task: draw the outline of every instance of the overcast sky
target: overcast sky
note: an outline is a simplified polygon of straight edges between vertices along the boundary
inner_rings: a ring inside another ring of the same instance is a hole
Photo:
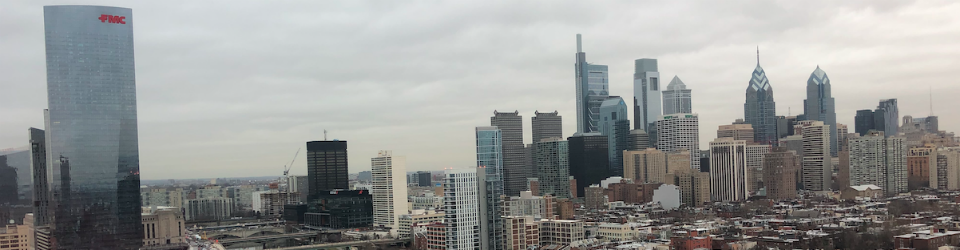
[[[574,70],[577,33],[583,33],[583,48],[590,63],[610,65],[610,94],[632,99],[633,59],[657,58],[664,83],[677,74],[693,92],[693,111],[700,114],[702,148],[716,136],[716,127],[743,117],[744,92],[756,63],[756,48],[774,90],[778,115],[802,114],[805,83],[818,64],[831,78],[838,122],[852,126],[855,110],[875,108],[881,98],[899,98],[900,115],[926,116],[930,113],[929,90],[933,91],[934,113],[940,116],[940,129],[960,132],[960,120],[955,109],[960,103],[960,3],[953,1],[870,1],[861,1],[451,1],[108,1],[95,4],[133,8],[134,17],[141,173],[143,179],[230,177],[280,175],[298,148],[305,150],[305,141],[322,140],[325,128],[329,139],[348,140],[350,173],[370,169],[370,159],[383,149],[407,156],[408,171],[475,166],[474,126],[487,126],[494,110],[520,112],[524,118],[525,143],[530,143],[530,118],[535,111],[559,111],[564,120],[564,136],[570,136],[576,129]],[[42,110],[47,107],[42,5],[94,3],[90,2],[4,1],[0,3],[0,148],[26,146],[28,127],[43,127]],[[306,174],[305,155],[301,152],[291,174]]]

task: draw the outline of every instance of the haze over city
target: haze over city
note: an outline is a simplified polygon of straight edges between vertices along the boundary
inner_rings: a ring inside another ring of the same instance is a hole
[[[440,170],[446,167],[476,166],[475,127],[488,125],[494,111],[519,111],[524,120],[525,143],[530,143],[529,118],[536,112],[557,112],[564,117],[563,136],[576,132],[574,69],[577,33],[581,34],[589,63],[609,65],[610,95],[633,97],[633,62],[639,58],[657,58],[664,84],[676,74],[692,91],[693,112],[700,115],[701,149],[716,136],[714,128],[743,117],[744,93],[758,57],[776,93],[777,115],[802,114],[806,81],[817,65],[830,75],[838,122],[853,127],[855,110],[875,108],[879,99],[898,98],[900,115],[926,116],[932,113],[940,116],[940,130],[960,132],[960,120],[953,109],[960,94],[960,48],[955,43],[960,40],[960,3],[949,1],[854,1],[594,2],[291,2],[280,5],[269,2],[210,2],[180,1],[148,2],[106,1],[96,4],[132,8],[138,21],[134,30],[141,179],[236,177],[278,175],[305,141],[329,139],[349,140],[350,173],[368,170],[379,149],[407,156],[407,170]],[[48,107],[44,49],[43,5],[89,4],[75,1],[0,2],[0,75],[3,79],[0,97],[0,149],[27,146],[27,127],[44,128],[42,110]],[[306,174],[306,162],[300,158],[290,173]]]

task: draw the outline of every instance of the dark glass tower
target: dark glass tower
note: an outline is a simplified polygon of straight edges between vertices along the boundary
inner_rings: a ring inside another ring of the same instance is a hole
[[[876,129],[875,119],[875,115],[874,111],[867,109],[863,110],[857,110],[855,118],[855,132],[862,136],[866,135],[870,130]]]
[[[831,91],[831,84],[828,75],[818,67],[811,74],[807,83],[807,99],[804,100],[804,113],[808,119],[813,120],[821,121],[826,125],[830,127],[830,152],[832,156],[837,156],[838,147],[835,106]]]
[[[312,200],[317,198],[322,194],[329,193],[330,190],[339,189],[349,189],[347,151],[347,141],[333,140],[335,141],[315,141],[307,142],[307,158],[308,176],[309,194],[308,199]]]
[[[608,136],[597,133],[590,133],[588,134],[578,134],[568,138],[569,148],[569,167],[570,175],[576,179],[577,189],[577,194],[582,197],[585,193],[585,188],[593,184],[599,184],[604,179],[611,176],[608,166]]]
[[[508,196],[518,196],[520,192],[526,189],[527,176],[524,145],[523,143],[522,118],[517,111],[508,113],[495,111],[493,117],[491,117],[491,126],[497,126],[501,131],[502,137],[502,166],[504,194]]]
[[[49,183],[53,210],[52,239],[57,249],[138,249],[142,244],[139,162],[133,28],[134,22],[131,9],[100,6],[44,6],[44,13],[48,98],[46,140]]]
[[[778,140],[777,136],[775,106],[773,90],[766,76],[764,71],[758,63],[753,73],[748,87],[746,90],[746,101],[744,107],[745,112],[744,116],[747,123],[751,124],[754,129],[754,141],[758,143],[767,144],[771,144]]]

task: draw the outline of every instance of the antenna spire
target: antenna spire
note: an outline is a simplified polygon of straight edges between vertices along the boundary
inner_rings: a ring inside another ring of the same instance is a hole
[[[581,34],[577,34],[576,36],[577,42],[577,51],[578,53],[582,52],[582,45],[581,38]]]
[[[323,131],[324,135],[324,141],[327,141],[327,130],[324,129]]]
[[[757,46],[757,63],[759,66],[759,46]]]

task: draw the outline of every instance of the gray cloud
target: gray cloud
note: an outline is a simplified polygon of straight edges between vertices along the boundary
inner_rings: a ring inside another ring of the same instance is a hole
[[[760,46],[761,62],[774,86],[779,114],[802,113],[803,92],[808,74],[819,64],[831,77],[839,122],[852,126],[856,109],[873,108],[879,98],[900,98],[901,115],[928,115],[928,88],[932,88],[942,129],[960,132],[960,118],[954,115],[955,96],[960,94],[960,49],[954,44],[960,40],[960,4],[948,1],[806,1],[560,2],[554,1],[394,2],[390,1],[296,2],[179,1],[149,2],[114,1],[97,4],[134,8],[141,162],[144,179],[277,175],[298,147],[303,148],[305,141],[321,139],[326,128],[332,137],[350,141],[350,172],[369,170],[369,158],[382,148],[408,157],[409,170],[433,170],[474,165],[473,126],[488,125],[493,110],[522,112],[529,142],[529,118],[535,110],[561,112],[567,136],[575,130],[573,71],[576,33],[583,33],[588,62],[610,65],[611,94],[632,97],[632,60],[645,57],[659,58],[663,77],[680,76],[694,92],[694,111],[700,114],[702,146],[715,137],[715,127],[742,117],[743,94],[756,60],[754,49]],[[0,10],[0,124],[0,148],[25,146],[27,126],[42,127],[42,109],[46,107],[42,4],[89,4],[82,2],[2,2]],[[301,157],[292,173],[305,174],[305,163]]]

